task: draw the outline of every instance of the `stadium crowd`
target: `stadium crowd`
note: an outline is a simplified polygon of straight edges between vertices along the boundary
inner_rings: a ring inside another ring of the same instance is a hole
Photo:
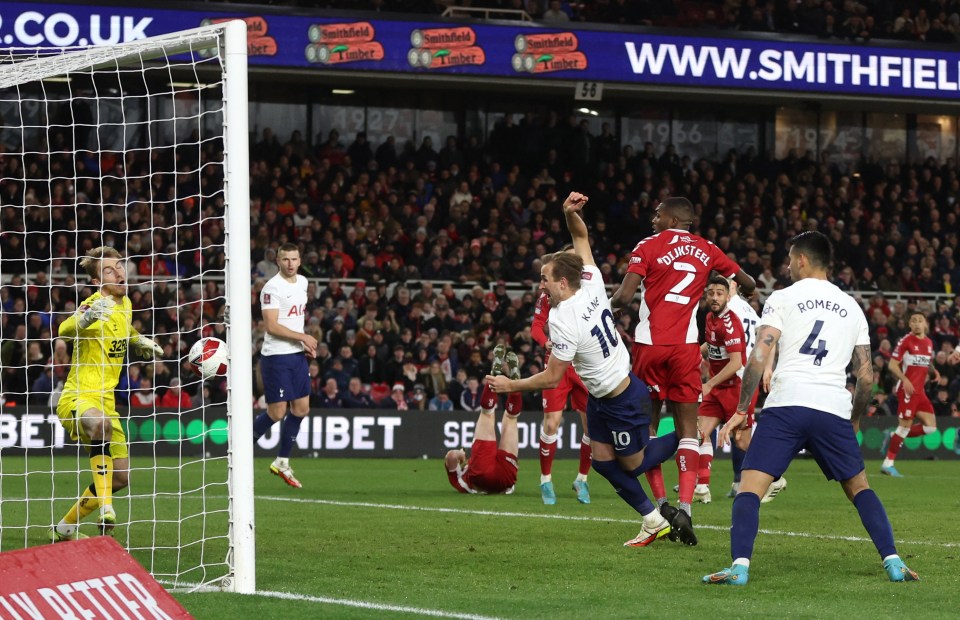
[[[363,132],[348,137],[329,127],[313,147],[296,131],[284,142],[267,129],[251,140],[251,245],[255,300],[265,281],[277,272],[275,248],[289,240],[302,247],[302,273],[310,279],[307,330],[321,342],[318,358],[311,363],[314,407],[380,406],[402,409],[476,409],[490,349],[499,341],[509,342],[521,356],[524,374],[542,369],[543,352],[529,334],[541,255],[566,243],[559,204],[568,191],[581,188],[591,197],[592,248],[607,283],[618,283],[633,245],[651,233],[652,208],[667,195],[687,195],[697,208],[694,229],[726,251],[767,291],[788,285],[786,239],[803,230],[818,229],[830,236],[836,248],[835,282],[845,290],[859,291],[870,321],[877,376],[876,412],[888,415],[894,379],[886,368],[893,348],[906,330],[907,311],[918,304],[928,314],[941,379],[929,389],[938,414],[957,415],[960,376],[944,359],[960,340],[959,312],[952,300],[960,281],[956,257],[960,186],[956,160],[903,163],[863,162],[852,177],[817,160],[812,153],[791,153],[783,160],[732,151],[720,161],[692,160],[670,146],[661,154],[649,142],[641,153],[621,146],[609,127],[594,137],[585,123],[552,111],[502,119],[485,139],[449,137],[439,149],[427,137],[418,144],[368,143]],[[184,381],[180,388],[196,402],[200,385],[185,363],[187,348],[202,335],[223,336],[224,237],[220,181],[219,146],[212,141],[197,149],[91,153],[18,156],[8,153],[1,159],[0,227],[3,393],[9,403],[28,390],[40,404],[62,379],[70,362],[67,348],[55,339],[57,325],[94,289],[75,280],[75,257],[100,244],[112,245],[129,256],[141,284],[130,288],[135,327],[162,343],[165,361],[133,365],[121,382],[120,402],[125,402],[149,380],[157,399],[166,399],[175,378]],[[637,307],[618,318],[623,337],[630,343]],[[208,382],[207,402],[224,398],[222,388]],[[507,283],[523,283],[524,294],[509,294]],[[941,293],[938,303],[909,293]],[[539,398],[532,393],[524,406],[537,410]],[[264,329],[259,322],[252,331],[259,346]],[[65,178],[88,177],[74,187]]]
[[[294,0],[278,0],[255,2],[240,0],[242,4],[286,5],[299,8],[402,13],[441,14],[450,7],[483,10],[476,14],[493,19],[520,19],[520,10],[536,21],[554,24],[580,22],[653,27],[776,33],[864,42],[874,39],[892,39],[947,44],[960,40],[960,3],[955,0],[904,1],[866,0],[679,0],[665,1],[643,0]]]

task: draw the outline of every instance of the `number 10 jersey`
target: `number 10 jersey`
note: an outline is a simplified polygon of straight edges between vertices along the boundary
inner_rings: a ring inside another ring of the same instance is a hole
[[[586,265],[582,273],[580,289],[571,297],[552,308],[548,320],[553,357],[566,362],[571,362],[590,395],[599,398],[604,397],[619,385],[630,373],[630,361],[628,349],[618,334],[601,272],[593,265]]]
[[[711,272],[715,270],[725,277],[730,278],[740,270],[739,266],[711,242],[686,230],[668,229],[640,241],[634,249],[629,260],[628,271],[643,278],[640,291],[641,303],[635,337],[637,343],[657,345],[697,344],[699,335],[696,320],[696,311]]]

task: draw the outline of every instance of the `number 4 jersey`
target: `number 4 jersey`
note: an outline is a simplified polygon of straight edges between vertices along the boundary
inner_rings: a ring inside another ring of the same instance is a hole
[[[580,289],[572,296],[552,309],[548,321],[551,339],[553,343],[552,356],[562,361],[571,362],[590,394],[598,399],[606,396],[630,374],[630,360],[627,348],[618,335],[610,304],[600,271],[593,265],[586,265],[582,273]]]
[[[765,325],[781,331],[779,358],[771,382],[771,391],[763,407],[803,406],[830,413],[850,420],[852,408],[852,397],[846,386],[846,368],[850,363],[854,347],[870,343],[866,318],[858,302],[833,284],[825,280],[806,278],[770,295],[765,304],[758,329],[758,334]]]
[[[640,241],[634,249],[629,260],[628,271],[642,277],[639,321],[636,330],[636,343],[657,345],[696,344],[699,336],[696,320],[698,304],[711,272],[715,270],[725,277],[731,277],[741,269],[713,243],[686,230],[669,229]]]

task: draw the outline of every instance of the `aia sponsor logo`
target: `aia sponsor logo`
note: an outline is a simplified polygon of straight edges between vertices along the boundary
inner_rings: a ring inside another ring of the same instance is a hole
[[[311,63],[328,65],[367,61],[382,61],[385,56],[382,44],[374,40],[376,34],[374,26],[368,22],[352,22],[348,23],[314,24],[308,28],[308,38],[310,42],[305,49],[306,60]]]
[[[511,65],[516,73],[531,73],[535,74],[562,71],[585,71],[589,65],[586,55],[578,49],[578,38],[571,31],[551,34],[538,34],[518,35],[515,39],[515,48],[516,52],[512,58]]]
[[[408,62],[411,67],[433,70],[461,66],[486,64],[486,57],[483,48],[479,46],[476,33],[472,27],[456,27],[452,28],[416,29],[411,32],[410,40],[412,46],[407,55]]]

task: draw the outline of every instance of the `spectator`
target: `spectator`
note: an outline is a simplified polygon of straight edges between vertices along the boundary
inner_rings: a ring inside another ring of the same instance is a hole
[[[461,408],[466,411],[475,412],[479,412],[481,408],[481,397],[482,393],[479,381],[475,376],[470,376],[467,380],[465,388],[461,393],[460,402]]]
[[[441,391],[429,401],[428,410],[433,411],[442,411],[444,412],[453,411],[454,407],[453,402],[445,391]]]
[[[325,380],[323,391],[320,392],[319,407],[326,409],[334,409],[343,408],[344,404],[343,399],[340,395],[336,380],[332,378]]]
[[[152,408],[157,401],[157,397],[152,385],[151,379],[147,377],[143,377],[140,381],[139,389],[130,396],[130,406],[134,408]]]
[[[180,379],[173,377],[170,381],[170,385],[158,402],[157,406],[162,409],[177,410],[184,410],[191,409],[193,405],[190,395],[182,390]]]
[[[380,407],[386,409],[394,409],[400,411],[406,411],[412,408],[411,407],[405,396],[405,388],[403,383],[397,383],[393,385],[390,396],[383,399],[380,404]]]
[[[360,378],[356,377],[351,377],[347,393],[342,397],[343,407],[350,409],[371,409],[375,408],[375,404],[369,395],[364,390]]]

